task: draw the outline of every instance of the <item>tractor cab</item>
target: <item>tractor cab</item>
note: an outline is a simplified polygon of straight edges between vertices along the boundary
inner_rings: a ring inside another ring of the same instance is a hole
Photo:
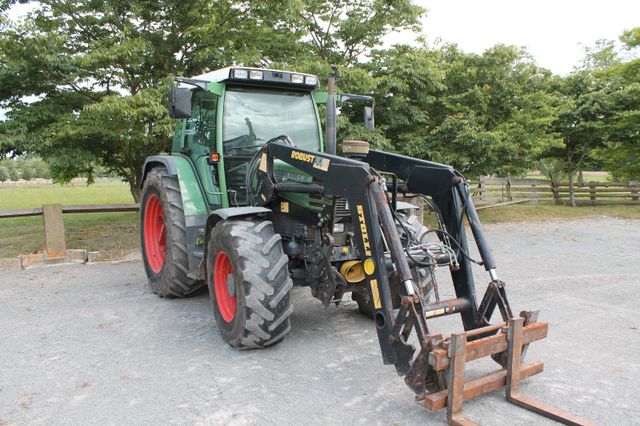
[[[183,78],[177,79],[178,85],[170,89],[169,100],[170,115],[178,120],[173,141],[173,154],[188,156],[194,164],[210,208],[247,206],[247,167],[251,159],[267,141],[285,134],[295,146],[308,150],[321,152],[323,148],[322,132],[317,109],[312,92],[318,85],[318,77],[307,74],[241,67],[229,67],[187,79]],[[280,164],[277,173],[290,179],[305,181],[308,177],[295,172],[292,168]]]

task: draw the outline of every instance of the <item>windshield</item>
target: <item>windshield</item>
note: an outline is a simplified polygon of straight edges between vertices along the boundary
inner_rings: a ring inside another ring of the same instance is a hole
[[[244,155],[252,153],[270,139],[282,135],[288,135],[297,147],[312,150],[319,150],[320,146],[318,124],[311,94],[307,92],[300,92],[262,89],[228,88],[225,95],[223,137],[225,155]]]

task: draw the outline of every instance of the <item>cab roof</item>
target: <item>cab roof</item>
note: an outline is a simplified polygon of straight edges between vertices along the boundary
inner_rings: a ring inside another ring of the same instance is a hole
[[[202,74],[191,78],[190,80],[202,81],[215,83],[230,82],[241,84],[247,84],[259,86],[263,85],[268,86],[278,86],[290,88],[296,88],[304,90],[312,90],[318,87],[319,82],[317,76],[310,74],[287,71],[249,67],[227,67]]]

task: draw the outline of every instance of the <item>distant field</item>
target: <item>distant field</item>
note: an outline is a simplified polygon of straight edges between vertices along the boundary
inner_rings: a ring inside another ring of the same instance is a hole
[[[117,181],[99,182],[88,186],[83,184],[65,185],[49,184],[33,187],[8,187],[0,185],[0,210],[4,210],[37,207],[47,204],[59,203],[64,205],[83,204],[119,204],[134,203],[133,198],[126,183]]]
[[[6,210],[37,207],[50,203],[57,203],[65,205],[82,204],[126,204],[134,202],[127,184],[117,181],[101,182],[92,185],[44,185],[36,187],[9,188],[0,186],[0,210]],[[139,246],[138,223],[137,213],[119,213],[69,214],[64,214],[67,248],[78,248],[92,250],[101,250],[119,248],[134,248]],[[0,219],[0,258],[16,256],[42,250],[44,246],[44,239],[42,217],[28,217],[22,218]]]
[[[611,176],[609,172],[603,171],[584,171],[583,176],[584,182],[606,182],[611,180]],[[548,179],[544,175],[539,172],[533,172],[526,175],[525,178],[540,179]],[[577,180],[577,174],[576,176],[576,182]]]
[[[519,204],[483,209],[478,212],[481,220],[484,223],[519,222],[534,222],[538,221],[603,217],[610,217],[632,219],[640,219],[640,207],[631,205],[616,205],[584,206],[574,207],[543,204]]]

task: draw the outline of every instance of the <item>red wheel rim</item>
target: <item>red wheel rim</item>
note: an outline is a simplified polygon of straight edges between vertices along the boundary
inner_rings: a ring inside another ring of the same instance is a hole
[[[219,311],[224,321],[228,323],[232,322],[236,311],[236,296],[230,294],[227,284],[227,279],[233,279],[233,269],[229,258],[225,252],[221,251],[217,253],[214,261],[213,274],[214,288]]]
[[[163,212],[160,200],[157,195],[150,195],[147,199],[145,208],[144,219],[144,240],[146,256],[148,264],[154,273],[159,273],[164,265],[165,253],[165,229],[163,216]]]

